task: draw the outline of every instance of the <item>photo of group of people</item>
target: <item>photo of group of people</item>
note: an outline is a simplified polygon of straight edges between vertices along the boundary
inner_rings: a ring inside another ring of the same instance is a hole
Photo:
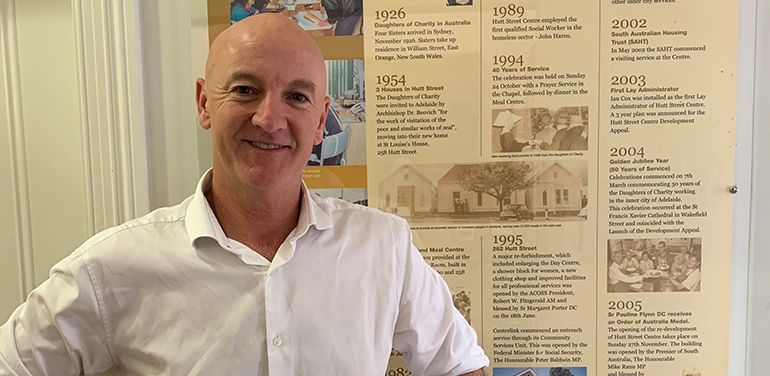
[[[588,150],[588,106],[576,106],[551,109],[545,107],[497,110],[492,110],[492,153],[510,153],[533,152],[544,150],[555,151]]]
[[[660,238],[658,239],[614,239],[608,240],[608,249],[607,253],[608,261],[608,292],[657,292],[700,291],[701,277],[701,238]]]
[[[554,220],[559,221],[582,220],[587,218],[587,163],[583,161],[564,161],[510,162],[455,164],[407,164],[390,167],[380,176],[386,176],[378,184],[378,209],[396,214],[414,222],[446,222],[537,221]]]
[[[284,15],[296,21],[300,27],[314,36],[346,36],[362,34],[363,7],[362,0],[232,0],[230,4],[230,20],[232,24],[251,16],[266,13],[276,13]]]

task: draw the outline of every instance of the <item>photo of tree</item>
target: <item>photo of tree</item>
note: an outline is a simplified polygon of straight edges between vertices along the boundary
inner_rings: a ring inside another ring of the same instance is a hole
[[[578,160],[571,161],[501,162],[462,164],[408,164],[389,166],[390,170],[380,176],[386,176],[378,183],[376,204],[369,205],[405,218],[412,222],[478,222],[501,221],[559,221],[582,220],[587,219],[587,162]]]

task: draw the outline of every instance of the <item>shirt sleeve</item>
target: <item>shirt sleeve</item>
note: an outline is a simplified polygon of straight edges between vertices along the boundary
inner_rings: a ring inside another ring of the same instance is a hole
[[[100,373],[113,366],[113,358],[109,349],[105,327],[106,323],[99,305],[100,298],[89,274],[83,252],[76,252],[54,266],[48,279],[30,293],[26,302],[16,309],[6,323],[0,327],[0,375],[91,375]]]
[[[685,280],[680,283],[688,290],[693,291],[693,288],[700,282],[701,274],[699,269],[697,269],[690,273]]]
[[[609,274],[609,279],[621,282],[628,283],[637,283],[643,280],[643,277],[639,276],[629,276],[623,273],[620,269],[620,267],[613,263],[610,267],[608,272]]]
[[[393,347],[404,353],[404,361],[407,368],[414,373],[424,376],[443,375],[459,375],[473,371],[488,365],[490,360],[485,356],[482,348],[477,345],[477,336],[473,329],[454,306],[448,287],[440,275],[425,262],[417,249],[413,246],[409,229],[406,225],[406,238],[403,282],[398,315],[393,338]]]

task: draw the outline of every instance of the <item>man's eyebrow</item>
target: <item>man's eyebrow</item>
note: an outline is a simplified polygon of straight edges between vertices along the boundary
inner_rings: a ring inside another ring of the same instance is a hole
[[[242,81],[258,82],[262,81],[260,77],[253,73],[240,71],[236,71],[229,76],[225,83],[224,88],[229,87],[234,82],[244,80]]]
[[[317,88],[317,86],[312,81],[304,79],[298,79],[293,81],[289,84],[289,88],[292,89],[299,89],[309,91],[310,93],[314,93]]]

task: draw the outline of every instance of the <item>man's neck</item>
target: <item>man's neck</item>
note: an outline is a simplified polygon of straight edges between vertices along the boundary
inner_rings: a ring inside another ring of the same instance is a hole
[[[294,184],[292,188],[269,189],[264,191],[256,191],[247,187],[237,188],[225,181],[226,177],[222,176],[218,179],[215,173],[212,180],[211,189],[206,193],[206,197],[219,223],[227,237],[242,243],[272,262],[279,247],[297,225],[300,211],[301,189],[301,183]]]

